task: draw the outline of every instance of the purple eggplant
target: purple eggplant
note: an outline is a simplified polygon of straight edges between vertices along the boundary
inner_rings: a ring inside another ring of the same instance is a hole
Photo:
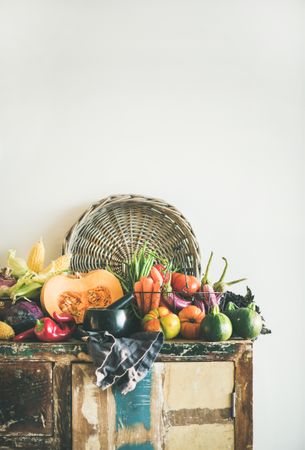
[[[219,305],[218,304],[217,297],[213,288],[210,282],[209,283],[208,275],[210,266],[213,256],[213,252],[211,252],[201,283],[202,287],[202,291],[205,304],[207,306],[208,310],[213,306]]]

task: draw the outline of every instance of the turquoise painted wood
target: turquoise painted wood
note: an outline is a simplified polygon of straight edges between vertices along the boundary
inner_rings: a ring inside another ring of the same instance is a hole
[[[135,425],[142,424],[146,430],[149,430],[151,425],[150,405],[151,393],[151,371],[144,379],[139,382],[134,390],[128,394],[124,395],[119,392],[118,388],[114,387],[112,390],[114,396],[116,409],[116,431],[119,431],[119,429],[132,427]]]
[[[154,450],[154,448],[152,444],[150,443],[145,443],[141,444],[130,444],[124,445],[116,449],[119,450]]]

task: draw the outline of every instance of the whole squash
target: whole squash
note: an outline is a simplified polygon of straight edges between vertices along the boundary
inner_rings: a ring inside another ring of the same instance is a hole
[[[86,310],[91,307],[98,307],[105,308],[123,296],[123,291],[120,282],[111,272],[101,269],[78,275],[58,275],[50,278],[44,285],[41,292],[41,306],[52,318],[55,311],[59,313],[64,312],[71,314],[74,318],[77,324],[83,323],[84,315]]]
[[[225,313],[230,319],[232,323],[234,333],[238,336],[247,339],[253,339],[257,337],[261,333],[263,322],[260,314],[256,313],[255,304],[253,302],[246,307],[237,308],[232,302],[229,302],[226,309]]]
[[[206,315],[206,316],[200,325],[200,336],[203,340],[208,341],[225,341],[231,338],[232,332],[232,324],[229,318],[224,314],[219,311],[219,306],[215,304],[212,308],[210,313]]]

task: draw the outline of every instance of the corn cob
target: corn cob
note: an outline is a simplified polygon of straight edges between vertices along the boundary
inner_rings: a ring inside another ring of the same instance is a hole
[[[70,262],[71,256],[68,254],[64,254],[58,258],[54,261],[51,262],[45,269],[40,272],[42,274],[48,273],[50,271],[55,272],[53,273],[68,271],[70,266]]]
[[[9,325],[4,322],[1,321],[0,324],[0,340],[8,340],[14,337],[15,335],[13,328]]]
[[[42,239],[41,239],[36,243],[34,244],[29,254],[27,262],[28,268],[34,272],[39,273],[43,268],[45,256],[45,250],[44,245]]]

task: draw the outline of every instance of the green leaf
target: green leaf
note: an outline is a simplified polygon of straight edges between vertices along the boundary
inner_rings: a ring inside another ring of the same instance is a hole
[[[24,275],[29,269],[27,265],[25,260],[21,258],[15,256],[17,251],[13,250],[9,250],[8,254],[7,263],[7,267],[12,270],[12,275],[19,278],[20,277]]]

